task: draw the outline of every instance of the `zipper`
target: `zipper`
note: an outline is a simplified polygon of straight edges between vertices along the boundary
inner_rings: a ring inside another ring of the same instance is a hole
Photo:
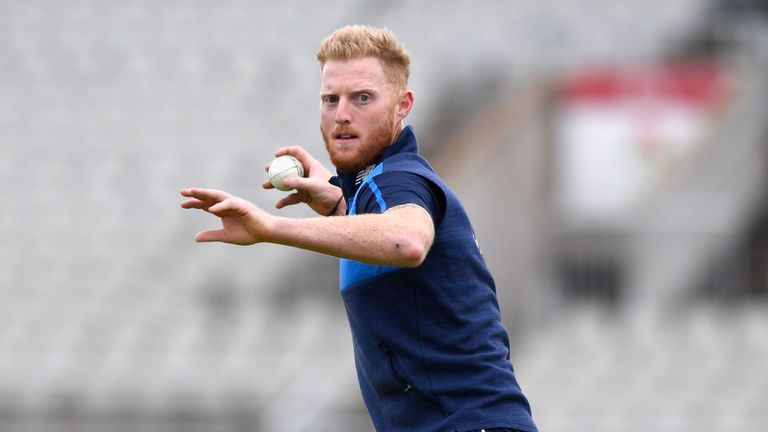
[[[394,378],[400,382],[404,386],[402,390],[404,394],[408,392],[414,387],[398,373],[394,366],[394,362],[392,353],[386,346],[382,346],[382,349],[386,355],[390,371]]]

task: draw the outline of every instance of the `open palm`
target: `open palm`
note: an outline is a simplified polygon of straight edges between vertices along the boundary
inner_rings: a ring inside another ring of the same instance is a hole
[[[206,211],[220,218],[222,223],[222,229],[201,231],[196,235],[195,240],[199,242],[222,242],[239,245],[248,245],[263,241],[269,225],[270,215],[247,201],[220,191],[209,189],[183,189],[180,194],[191,199],[182,202],[181,207],[189,209],[194,208]]]

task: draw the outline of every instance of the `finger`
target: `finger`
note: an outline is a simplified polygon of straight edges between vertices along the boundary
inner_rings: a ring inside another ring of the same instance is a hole
[[[219,242],[225,240],[225,233],[223,229],[221,230],[212,230],[202,231],[198,233],[195,237],[195,241],[200,242]]]
[[[275,152],[275,156],[290,155],[296,157],[302,164],[306,169],[317,162],[314,157],[301,146],[288,146],[279,149]]]
[[[187,188],[180,191],[181,195],[186,197],[195,198],[202,201],[221,201],[229,197],[227,193],[217,190],[213,189],[195,188]]]
[[[208,204],[196,199],[190,199],[192,200],[187,200],[181,203],[181,207],[187,209],[203,209],[203,210],[207,209],[208,205]]]
[[[296,156],[302,153],[306,155],[310,155],[303,147],[299,146],[286,146],[280,148],[275,151],[274,155],[276,157],[288,154],[289,155]]]
[[[194,195],[194,191],[201,191],[205,189],[189,188],[185,188],[180,190],[180,194],[183,196],[188,197],[193,197]]]
[[[287,206],[298,204],[302,202],[300,195],[297,193],[293,193],[288,195],[277,202],[275,205],[276,208],[281,209]]]
[[[266,180],[262,183],[262,187],[265,189],[274,189],[274,187],[272,184],[269,180]]]
[[[237,212],[240,208],[240,207],[237,201],[232,199],[227,199],[210,206],[207,211],[215,215],[219,216],[223,216],[232,215],[233,212]]]
[[[306,190],[311,187],[313,182],[312,179],[301,177],[295,176],[290,177],[286,177],[282,179],[283,186],[284,186],[290,190],[294,189],[297,190]]]

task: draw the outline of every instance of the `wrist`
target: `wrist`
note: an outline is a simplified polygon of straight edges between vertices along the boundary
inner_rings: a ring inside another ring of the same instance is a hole
[[[338,211],[339,207],[341,203],[344,198],[343,194],[342,194],[332,209],[327,215],[328,216],[335,216]]]
[[[286,217],[274,216],[266,227],[262,237],[264,242],[279,244],[285,244],[286,238],[291,228],[290,223],[291,219]]]

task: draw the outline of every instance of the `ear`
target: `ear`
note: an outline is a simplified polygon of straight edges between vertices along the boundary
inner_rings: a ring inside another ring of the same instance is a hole
[[[406,118],[410,111],[413,106],[414,98],[413,94],[411,90],[406,89],[406,90],[400,92],[399,100],[397,108],[397,117],[399,122]]]

